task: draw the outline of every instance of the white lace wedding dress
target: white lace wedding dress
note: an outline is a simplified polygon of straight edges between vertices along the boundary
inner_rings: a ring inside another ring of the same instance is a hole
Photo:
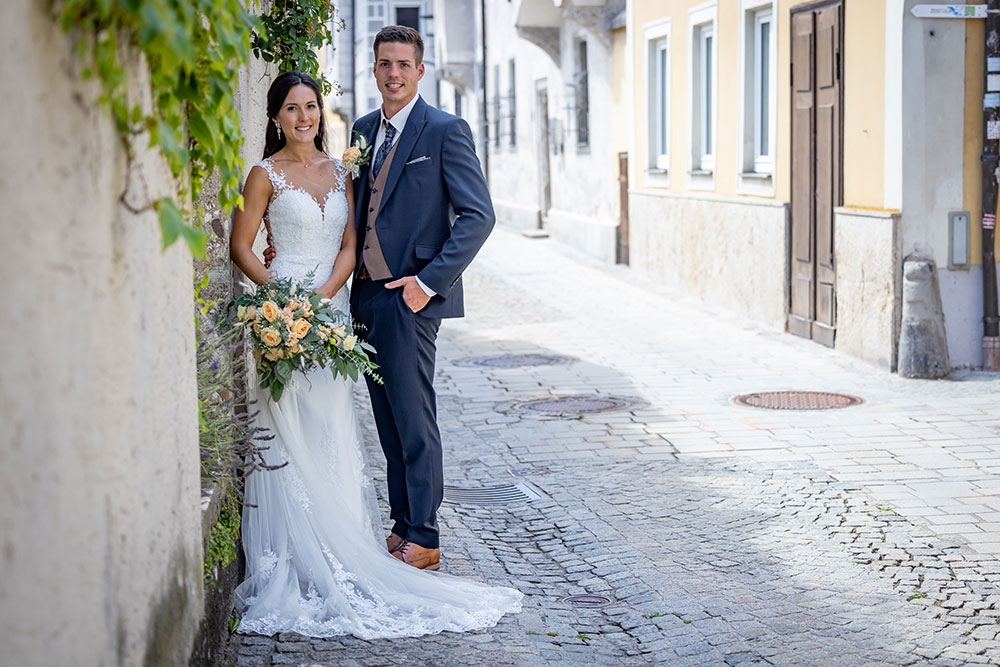
[[[447,575],[416,570],[387,554],[364,457],[352,396],[353,383],[323,370],[292,378],[277,404],[262,394],[257,403],[259,423],[274,435],[265,454],[268,464],[288,463],[284,468],[252,472],[247,479],[242,532],[248,574],[235,593],[241,633],[271,635],[282,631],[317,637],[351,634],[364,639],[411,637],[447,631],[463,631],[494,626],[503,614],[520,611],[522,594],[510,588],[494,587]],[[275,275],[302,279],[314,271],[315,287],[329,278],[348,216],[343,167],[337,163],[338,179],[322,203],[294,184],[268,159],[258,164],[268,173],[275,192],[267,212],[277,254],[269,270]],[[334,306],[347,314],[349,303],[346,286],[334,298]]]

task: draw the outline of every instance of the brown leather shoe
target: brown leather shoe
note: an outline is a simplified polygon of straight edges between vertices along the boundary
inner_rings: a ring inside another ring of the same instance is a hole
[[[440,566],[440,550],[437,548],[426,548],[411,542],[404,541],[402,546],[391,555],[405,563],[419,569],[428,570],[438,570]]]
[[[405,543],[405,539],[394,533],[390,533],[390,536],[386,540],[386,546],[389,553],[393,553],[397,551]]]

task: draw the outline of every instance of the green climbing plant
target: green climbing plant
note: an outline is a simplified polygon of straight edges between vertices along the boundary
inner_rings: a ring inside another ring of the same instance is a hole
[[[336,18],[334,3],[330,0],[275,0],[268,13],[261,16],[264,31],[255,32],[252,39],[253,54],[267,62],[277,63],[280,71],[294,70],[310,74],[321,85],[324,95],[331,92],[332,84],[319,70],[318,50],[333,42],[334,32],[344,28],[344,20]]]
[[[100,101],[109,109],[132,169],[141,136],[164,155],[178,186],[178,192],[196,202],[204,180],[218,168],[220,182],[219,201],[224,210],[243,205],[239,189],[242,166],[239,149],[243,141],[236,101],[237,68],[248,61],[252,35],[263,26],[259,18],[247,11],[242,0],[48,0],[64,30],[75,36],[79,57],[86,63],[83,78],[97,77],[103,85]],[[134,213],[157,210],[164,249],[181,237],[196,256],[204,256],[207,236],[199,224],[185,220],[185,206],[174,196],[152,197],[145,191],[139,204],[134,204],[126,186],[120,201]],[[126,64],[142,53],[150,77],[151,103],[146,105],[128,90]],[[202,211],[191,211],[193,220],[200,219]]]

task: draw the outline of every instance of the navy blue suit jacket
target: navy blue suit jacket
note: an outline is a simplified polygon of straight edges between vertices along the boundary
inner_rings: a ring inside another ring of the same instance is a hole
[[[487,238],[495,223],[495,215],[468,124],[462,119],[432,107],[419,97],[412,109],[401,135],[387,176],[377,220],[378,239],[386,262],[394,278],[414,275],[438,294],[417,314],[432,318],[462,317],[464,313],[461,274],[471,262]],[[362,168],[354,187],[358,238],[364,238],[369,206],[370,192],[367,186],[369,164]],[[356,120],[352,129],[364,135],[370,145],[374,145],[381,116],[378,109]],[[358,243],[358,262],[363,245]],[[379,146],[373,146],[372,161]]]

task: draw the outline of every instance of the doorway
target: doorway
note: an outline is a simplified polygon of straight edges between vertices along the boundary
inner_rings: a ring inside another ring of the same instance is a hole
[[[536,111],[538,119],[537,156],[538,161],[539,211],[538,229],[546,229],[548,212],[551,207],[550,147],[550,128],[549,123],[547,81],[543,79],[536,81]]]
[[[792,48],[791,53],[792,116],[791,125],[791,220],[788,331],[833,348],[836,329],[836,277],[834,257],[834,208],[842,204],[842,127],[843,105],[842,66],[843,36],[843,1],[814,3],[791,11]]]

